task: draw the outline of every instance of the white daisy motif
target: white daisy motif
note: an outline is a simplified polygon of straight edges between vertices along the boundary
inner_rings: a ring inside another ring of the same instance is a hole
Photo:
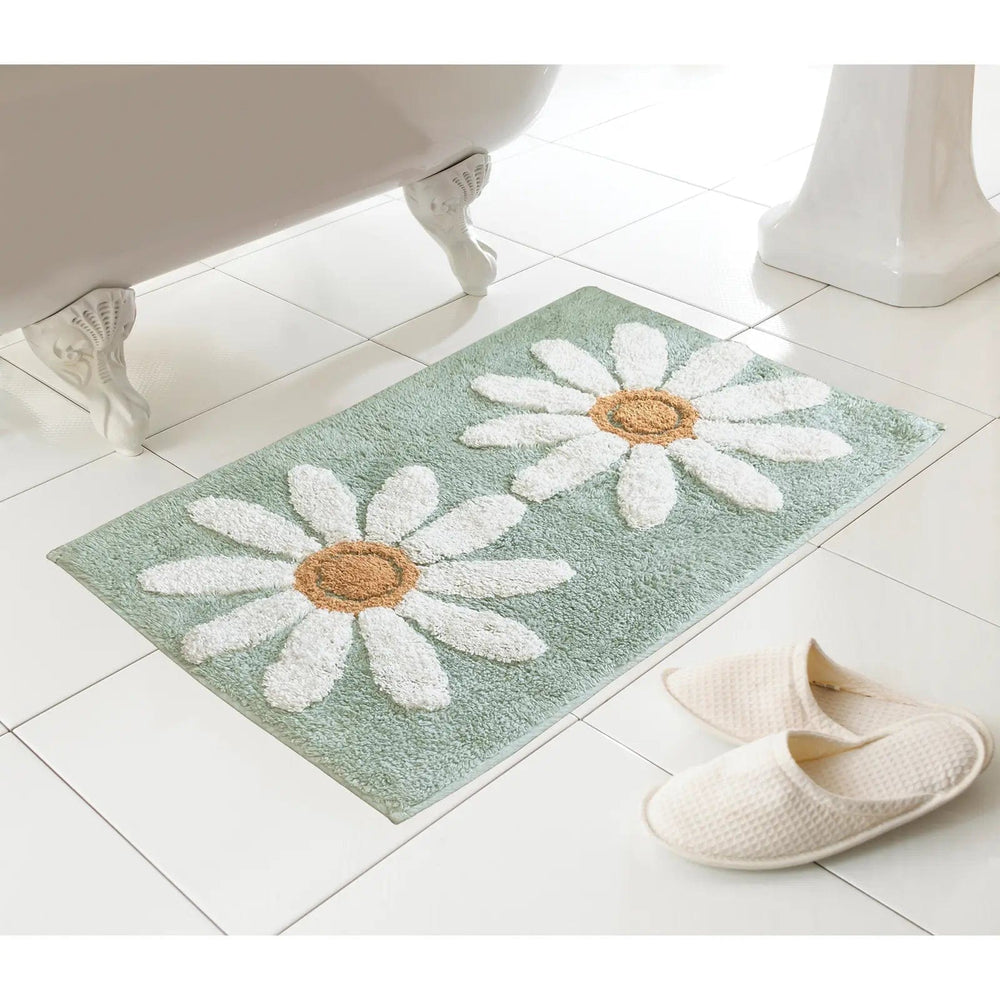
[[[328,470],[301,464],[287,474],[291,504],[319,538],[259,505],[235,499],[207,497],[193,501],[187,509],[192,521],[239,543],[286,558],[281,560],[244,556],[203,556],[152,566],[139,575],[140,586],[152,593],[191,596],[270,592],[187,632],[181,643],[183,657],[195,665],[222,653],[251,648],[291,628],[278,661],[265,668],[263,692],[270,705],[296,713],[326,697],[342,674],[357,623],[375,684],[399,705],[409,709],[440,709],[450,704],[449,684],[434,647],[421,632],[456,650],[506,664],[536,659],[547,647],[526,625],[487,610],[470,608],[439,600],[434,594],[469,598],[508,597],[546,590],[567,581],[575,572],[565,561],[540,559],[466,560],[455,558],[491,545],[522,519],[526,505],[508,494],[473,497],[426,524],[438,506],[438,485],[432,470],[421,466],[404,467],[387,479],[368,505],[363,533],[358,525],[356,496]]]
[[[643,530],[663,524],[676,502],[675,461],[710,489],[743,508],[775,512],[784,504],[779,488],[750,464],[724,452],[739,451],[781,462],[818,462],[850,454],[851,446],[834,432],[759,420],[821,404],[829,398],[830,387],[810,377],[792,376],[747,384],[730,384],[754,355],[741,343],[721,342],[696,350],[682,366],[668,375],[668,347],[662,332],[638,322],[617,325],[611,345],[615,376],[591,355],[565,339],[542,340],[533,345],[530,352],[564,384],[543,379],[492,374],[475,378],[471,387],[486,398],[533,412],[500,417],[466,429],[460,440],[469,447],[506,447],[555,446],[539,462],[518,472],[512,483],[512,492],[530,501],[543,501],[581,485],[624,459],[618,478],[617,494],[620,512],[630,527]]]

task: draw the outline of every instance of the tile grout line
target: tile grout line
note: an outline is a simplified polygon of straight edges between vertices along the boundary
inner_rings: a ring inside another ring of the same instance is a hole
[[[742,332],[754,331],[775,337],[793,346],[808,350],[878,376],[898,383],[907,387],[975,412],[991,420],[1000,419],[1000,414],[994,414],[967,403],[879,370],[871,368],[852,360],[795,340],[790,337],[772,330],[763,329],[761,325],[796,307],[808,298],[826,289],[843,290],[831,285],[825,285],[809,295],[759,321]]]
[[[830,869],[822,862],[827,859],[822,859],[814,863],[816,866],[873,901],[879,905],[887,909],[928,936],[937,936],[930,930],[878,897],[873,895],[837,872]]]
[[[630,746],[615,736],[606,732],[585,719],[579,719],[579,721],[595,733],[634,756],[647,763],[671,779],[676,773],[667,769],[667,768],[653,760],[638,750]]]
[[[734,336],[752,329],[756,329],[759,323],[764,323],[808,298],[824,290],[830,286],[823,284],[768,315],[752,323],[748,323],[746,320],[723,313],[694,302],[646,285],[634,279],[624,278],[610,271],[603,270],[600,266],[586,263],[559,255],[553,259],[560,259],[603,275],[635,286],[642,289],[722,318],[738,325],[742,328],[729,337],[715,339],[730,339]],[[574,253],[581,248],[604,238],[599,237],[565,253]],[[651,214],[655,215],[669,211],[675,206],[669,206]],[[624,228],[635,223],[628,223]],[[814,279],[803,279],[812,281]]]
[[[950,608],[995,628],[1000,628],[1000,624],[984,617],[968,609],[955,604],[939,596],[921,589],[884,571],[869,565],[835,550],[825,548],[825,544],[818,548],[824,552],[838,557],[863,569],[867,570],[923,596],[938,602]]]
[[[319,319],[328,324],[362,339],[360,343],[348,345],[309,363],[310,364],[325,360],[350,348],[360,346],[364,342],[369,341],[371,338],[342,324],[321,315],[298,304],[257,286],[245,280],[220,269],[209,267],[207,270],[180,280],[185,281],[194,279],[202,276],[209,272],[215,272],[222,276],[237,281],[246,286],[302,311]],[[61,389],[46,382],[20,366],[14,361],[6,357],[0,351],[0,359],[10,364],[19,371],[55,392],[60,396],[70,402],[89,416],[89,410],[70,396],[65,394]],[[198,413],[157,430],[156,435],[200,414]],[[255,390],[251,388],[231,398],[234,399],[245,395]],[[292,374],[309,365],[307,364],[284,374]],[[213,405],[210,410],[231,400],[227,399]],[[181,281],[169,283],[163,288],[169,288],[182,282]],[[285,376],[281,375],[264,383],[266,385]],[[146,294],[151,294],[161,289],[155,289]],[[258,389],[264,386],[257,386]]]
[[[715,190],[715,187],[707,186],[699,182],[688,180],[633,163],[617,160],[607,155],[565,144],[560,141],[553,141],[548,144],[562,151],[589,157],[632,170],[639,171],[657,178],[699,189],[699,193],[705,193]],[[528,150],[509,159],[515,159],[528,153],[536,152],[536,150]],[[724,184],[735,178],[720,183]]]
[[[925,934],[933,936],[932,932],[884,901],[873,895],[843,876],[831,870],[824,865],[822,860],[808,863],[832,876],[878,905],[890,911]],[[676,773],[669,770],[613,735],[606,732],[584,718],[580,721],[595,733],[654,767],[670,778],[674,777]],[[665,844],[663,850],[670,850]],[[655,837],[655,832],[649,831]],[[642,820],[645,824],[645,815]]]
[[[582,133],[639,112],[667,103],[668,98],[658,101],[654,101],[647,105],[643,105],[599,121],[569,132],[554,139],[547,139],[527,133],[533,138],[537,138],[554,145],[562,145],[565,140]]]
[[[708,190],[755,206],[760,208],[766,212],[775,206],[769,205],[744,195],[737,194],[729,191],[724,191],[717,187]],[[726,183],[730,183],[728,180]]]
[[[480,301],[489,297],[489,293],[485,296],[471,296],[464,292],[437,305],[424,310],[371,335],[369,340],[382,346],[388,346],[381,342],[380,338],[423,317],[467,299]],[[538,253],[545,254],[544,259],[496,280],[492,285],[488,286],[491,290],[500,286],[505,282],[522,275],[551,261],[561,259],[556,256],[510,239],[498,233],[473,226],[477,232],[495,236]],[[424,362],[393,348],[388,348],[425,366],[436,362]]]
[[[220,274],[238,281],[247,286],[312,315],[357,336],[369,341],[399,326],[414,320],[437,309],[467,297],[473,297],[461,290],[450,298],[438,304],[405,319],[383,330],[377,330],[373,333],[367,334],[348,326],[340,321],[334,320],[294,301],[283,297],[275,292],[255,284],[247,279],[225,270],[225,264],[210,268]],[[555,259],[556,255],[496,232],[478,227],[473,223],[472,228],[479,232],[495,236],[507,242],[534,252],[543,254],[545,259],[534,263],[513,272],[494,282],[494,285],[529,270],[550,259]],[[345,220],[340,219],[327,224],[331,226]],[[316,232],[324,226],[308,232]],[[384,207],[385,203],[372,208]],[[255,253],[271,248],[265,247]],[[361,212],[354,215],[360,215],[365,213]],[[297,236],[309,235],[304,233]],[[289,237],[293,239],[298,237]]]
[[[50,384],[28,370],[23,368],[5,354],[6,350],[11,347],[18,346],[22,343],[26,344],[30,351],[30,346],[23,337],[22,340],[9,345],[0,350],[0,362],[8,364],[17,371],[73,405],[84,413],[90,416],[88,409],[71,397],[67,395],[57,387]],[[57,375],[57,380],[61,381]]]
[[[815,144],[811,143],[781,154],[774,158],[741,165],[738,172],[715,184],[706,184],[700,181],[695,181],[640,165],[636,163],[615,158],[605,153],[600,153],[574,146],[561,139],[551,142],[560,148],[601,158],[610,163],[643,171],[665,179],[692,186],[701,188],[703,193],[714,192],[758,205],[765,209],[773,207],[720,189],[753,171],[769,167]],[[564,138],[572,138],[596,126],[591,126]]]
[[[268,291],[224,270],[224,266],[235,261],[251,255],[262,250],[270,249],[271,247],[280,245],[299,236],[303,236],[320,230],[349,218],[360,215],[386,204],[391,197],[388,193],[382,193],[381,197],[383,197],[387,200],[374,205],[372,205],[354,212],[350,212],[337,219],[334,219],[298,233],[283,237],[262,247],[239,254],[220,262],[216,264],[210,264],[206,258],[198,258],[183,265],[180,265],[176,270],[196,264],[202,265],[204,270],[169,281],[155,287],[136,294],[136,300],[145,296],[174,286],[183,282],[199,276],[203,274],[207,271],[216,271],[229,277],[243,281],[243,283],[275,297],[307,312],[312,312],[299,304],[281,298]],[[20,338],[9,343],[3,344],[0,348],[0,352],[12,346],[26,341],[22,334]],[[339,326],[343,325],[317,313],[311,313],[318,317]],[[357,333],[358,336],[366,336],[346,327],[342,327],[353,333]],[[31,373],[19,368],[31,377]],[[50,388],[53,388],[46,383],[41,381],[41,384],[46,385]],[[374,195],[371,197],[378,197],[381,195]],[[225,253],[228,252],[224,250],[219,253]],[[131,286],[134,291],[136,286]],[[13,364],[9,359],[4,359]],[[143,279],[147,281],[153,279]],[[229,248],[236,249],[239,247]],[[75,402],[73,399],[69,401]],[[154,278],[159,276],[157,274]]]
[[[215,403],[203,410],[185,417],[179,420],[158,429],[147,437],[143,442],[143,448],[151,453],[156,454],[158,458],[163,458],[149,446],[148,441],[157,435],[180,425],[192,419],[199,417],[228,403],[246,396],[260,389],[272,384],[286,377],[302,371],[311,366],[328,360],[349,350],[363,346],[363,344],[372,342],[371,338],[365,337],[345,327],[340,327],[343,329],[355,336],[363,338],[357,343],[349,344],[336,350],[331,353],[315,359],[289,371],[270,379],[259,385],[255,386],[227,399]],[[74,399],[48,383],[38,378],[9,359],[0,356],[0,361],[5,361],[14,367],[20,372],[47,388],[72,404],[89,416],[89,410]],[[86,462],[60,473],[43,481],[2,499],[0,503],[28,490],[32,489],[60,476],[89,464],[100,459],[117,453],[112,447],[109,451]],[[272,294],[251,284],[242,281],[242,279],[234,278],[251,288],[269,295]],[[296,308],[301,308],[292,303],[277,296],[271,296]],[[342,326],[317,314],[313,314],[331,324],[339,327]],[[228,277],[235,277],[224,272],[219,272]],[[100,436],[95,428],[94,434]],[[193,475],[185,470],[180,470],[185,472],[189,475]],[[197,275],[191,277],[197,277]]]
[[[196,259],[171,270],[178,270],[198,264],[202,265],[202,270],[176,278],[140,292],[136,291],[136,286],[132,286],[137,301],[143,297],[166,288],[171,287],[198,276],[214,268],[201,259]],[[22,332],[18,338],[0,345],[0,351],[12,346],[27,342]],[[145,282],[164,275],[155,275],[149,279],[142,279]]]
[[[200,476],[182,468],[164,457],[154,450],[149,443],[156,436],[202,416],[230,403],[244,398],[285,378],[302,372],[314,365],[320,364],[342,355],[351,350],[357,349],[372,341],[366,339],[359,343],[349,345],[321,358],[316,359],[298,367],[227,399],[214,404],[205,409],[159,429],[148,437],[143,443],[143,448],[153,454],[196,479]]]
[[[548,731],[552,733],[537,746],[518,760],[514,761],[481,786],[446,810],[424,827],[418,830],[355,875],[346,882],[289,923],[273,933],[280,935],[380,863],[485,789],[581,720],[569,712],[553,722]],[[7,734],[16,739],[35,756],[96,814],[197,908],[206,918],[224,934],[229,934],[210,917],[113,824],[79,791],[51,765],[46,761],[12,728]],[[126,669],[160,651],[157,646],[153,650],[122,666],[18,724],[17,729],[91,688],[95,687]],[[565,719],[570,719],[569,724],[551,732]]]
[[[393,189],[388,190],[368,197],[382,197],[386,200],[356,211],[347,213],[336,219],[332,219],[305,230],[282,237],[255,249],[240,253],[215,264],[208,263],[208,258],[201,258],[197,261],[203,264],[209,269],[221,271],[224,266],[233,262],[244,258],[260,251],[269,249],[282,244],[298,237],[318,232],[322,229],[340,222],[366,213],[384,205],[393,197],[388,191]],[[235,247],[232,247],[221,251],[217,254],[210,255],[211,259],[227,253],[231,250],[237,250],[247,244],[239,244]],[[351,203],[343,207],[347,208],[362,201],[367,200],[366,198],[361,198],[357,202]],[[292,225],[303,225],[311,220],[307,219],[300,223]],[[263,236],[256,239],[263,239],[267,236]],[[248,243],[257,242],[254,240],[248,241]],[[332,211],[339,211],[338,208]],[[284,230],[278,230],[279,233]],[[224,271],[222,273],[229,273]]]
[[[152,648],[124,664],[114,668],[110,672],[63,696],[56,701],[34,713],[12,726],[8,727],[10,733],[16,733],[17,730],[63,704],[134,665],[162,650],[154,644],[150,643]],[[143,636],[142,636],[144,641],[151,642]]]
[[[900,481],[881,497],[864,510],[850,518],[851,510],[844,515],[843,524],[831,531],[832,525],[820,532],[816,537],[830,531],[823,541],[812,543],[819,547],[824,547],[836,537],[882,503],[899,490],[913,482],[916,478],[926,472],[941,460],[981,431],[986,429],[995,419],[983,411],[915,385],[901,381],[891,376],[872,370],[848,360],[799,343],[758,327],[751,327],[736,335],[737,337],[750,332],[758,332],[768,336],[774,336],[781,340],[807,351],[812,351],[842,364],[904,386],[922,394],[963,408],[987,418],[986,422],[981,426],[972,430],[943,450],[940,454],[910,476]],[[817,294],[821,289],[811,294]]]
[[[185,892],[174,882],[113,824],[85,797],[51,765],[29,744],[12,731],[10,735],[45,767],[111,830],[185,899],[214,927],[224,936],[228,936],[227,932],[214,920]]]
[[[633,279],[627,279],[613,273],[592,265],[579,262],[563,256],[553,258],[594,272],[605,277],[628,284],[656,295],[671,299],[676,302],[704,312],[737,325],[739,329],[726,337],[717,337],[710,334],[716,340],[727,340],[754,328],[743,320],[709,309],[692,301],[668,294]]]
[[[247,286],[319,318],[361,338],[366,341],[371,341],[392,329],[410,322],[422,316],[467,297],[473,297],[461,290],[446,300],[390,326],[385,329],[366,334],[305,307],[270,290],[254,284],[247,279],[223,270],[219,267],[218,272]],[[554,259],[554,255],[488,230],[473,226],[477,231],[493,235],[537,253],[546,254],[546,260]],[[543,259],[516,271],[495,282],[496,284],[522,273],[546,261]]]
[[[400,357],[418,364],[423,368],[428,368],[437,362],[425,362],[420,359],[407,354],[398,348],[383,343],[377,340],[371,342],[395,354]]]
[[[428,367],[425,363],[406,355],[401,352],[373,340],[366,340],[361,343],[351,345],[330,355],[316,360],[268,381],[256,387],[231,398],[220,402],[198,413],[160,429],[143,444],[144,449],[159,459],[169,464],[194,480],[199,479],[223,466],[218,466],[205,473],[199,474],[185,469],[155,450],[153,446],[149,443],[153,437],[179,426],[187,422],[201,417],[232,402],[250,395],[259,390],[265,388],[293,375],[301,373],[314,366],[324,363],[349,352],[363,347],[367,344],[372,344],[406,359],[419,364],[423,367]],[[311,425],[307,424],[288,432],[289,436]],[[279,439],[261,447],[268,447]],[[245,455],[231,461],[237,461]]]
[[[437,361],[426,362],[416,357],[407,354],[396,347],[391,347],[383,342],[380,338],[400,329],[417,320],[466,299],[481,298],[488,298],[471,296],[464,293],[436,306],[432,307],[374,334],[369,338],[370,342],[386,348],[403,357],[427,367],[437,363]],[[498,287],[507,281],[520,276],[534,269],[542,266],[556,260],[562,259],[553,255],[547,254],[544,259],[528,266],[495,282],[494,285],[488,286],[492,289]],[[504,240],[508,238],[487,230],[477,229],[478,232],[501,236]],[[485,334],[480,339],[484,339],[492,334]],[[452,354],[464,349],[464,348],[457,348]],[[522,246],[528,246],[525,244],[519,244]],[[439,358],[438,360],[444,360],[444,358]],[[527,247],[534,250],[535,248]]]
[[[169,288],[202,274],[211,269],[203,260],[197,259],[172,270],[178,270],[198,264],[202,266],[202,270],[176,278],[140,292],[135,291],[136,286],[130,286],[135,293],[137,304],[139,299],[165,288]],[[156,275],[149,279],[144,279],[144,281],[152,280],[163,275]]]
[[[923,468],[919,469],[910,476],[900,481],[881,497],[864,510],[852,517],[848,517],[851,511],[843,516],[848,519],[838,527],[830,526],[816,536],[822,535],[827,531],[831,532],[822,541],[814,543],[817,547],[824,548],[843,532],[854,525],[862,518],[874,510],[900,490],[908,486],[942,460],[967,442],[982,430],[986,429],[993,421],[987,423],[973,430],[955,442],[926,464]]]
[[[247,287],[266,295],[340,329],[366,340],[370,339],[368,336],[352,328],[331,319],[309,308],[284,297],[272,291],[262,288],[246,279],[223,269],[222,265],[210,269],[212,272],[238,282]]]
[[[548,252],[554,257],[568,260],[565,255],[573,253],[582,248],[644,221],[662,213],[678,207],[707,193],[711,193],[710,189],[700,189],[679,200],[660,207],[646,214],[616,226],[608,231],[553,254],[549,251],[541,251]],[[575,261],[567,261],[584,267],[588,266]]]
[[[753,170],[763,170],[779,163],[808,149],[814,148],[815,140],[772,159],[750,166],[746,172],[739,174],[708,189],[718,193],[727,195],[759,206],[766,210],[770,209],[784,202],[778,202],[774,204],[766,204],[745,196],[722,190],[725,186],[738,180]],[[797,193],[790,200],[794,200]]]
[[[487,789],[496,781],[513,771],[517,767],[551,742],[568,731],[575,725],[582,721],[569,712],[557,720],[543,733],[536,739],[551,733],[548,737],[518,760],[514,761],[489,780],[456,803],[428,824],[398,844],[341,885],[333,892],[276,932],[275,936],[280,936],[363,877],[421,835],[434,827],[443,819]],[[562,720],[567,718],[571,720],[568,725],[561,727],[555,732],[551,732]]]
[[[152,450],[145,442],[142,447],[151,455],[180,472],[191,481],[182,485],[186,486],[191,484],[190,483],[196,482],[202,477],[183,468],[174,461],[157,452]],[[182,488],[180,487],[176,487],[175,489]],[[157,499],[156,497],[151,499]],[[138,509],[137,507],[132,509]]]
[[[0,499],[0,506],[5,503],[54,481],[116,454],[115,450],[112,450],[64,470],[28,486]]]
[[[825,290],[831,286],[822,282],[819,287],[811,291],[807,294],[788,305],[779,309],[748,327],[746,330],[740,332],[744,334],[748,330],[755,330],[759,328],[760,324],[767,322],[775,317]],[[755,253],[755,259],[760,259]],[[815,279],[805,279],[812,281]]]
[[[287,304],[316,316],[321,319],[350,333],[362,338],[361,342],[348,345],[320,358],[316,359],[254,387],[225,400],[219,402],[205,409],[159,429],[148,438],[151,439],[155,436],[214,410],[231,402],[249,395],[257,390],[273,384],[284,378],[303,371],[312,366],[323,362],[354,349],[362,347],[366,343],[374,343],[378,346],[426,367],[427,363],[405,354],[397,349],[381,343],[378,338],[421,317],[429,314],[463,299],[472,297],[462,293],[458,294],[442,303],[414,315],[383,330],[367,335],[348,327],[341,323],[307,309],[266,289],[257,286],[243,278],[228,273],[220,269],[220,273],[265,294],[269,295]],[[507,276],[495,284],[500,284],[504,281],[522,274],[551,260],[558,259],[556,256],[511,239],[501,234],[485,230],[481,232],[488,232],[510,242],[546,255],[544,260],[538,261]],[[148,443],[144,443],[144,448],[165,461],[170,461],[151,448]],[[186,474],[198,477],[194,474],[170,462],[175,467]],[[48,384],[37,379],[41,384],[53,389]],[[342,220],[335,220],[327,225],[333,225]],[[353,213],[358,216],[364,212]],[[86,409],[75,404],[86,412]],[[24,372],[31,377],[29,372]],[[18,368],[19,372],[24,370]],[[381,206],[371,206],[376,208]]]
[[[6,502],[64,477],[103,460],[118,455],[113,449],[103,454],[51,476],[6,497],[0,498],[0,508]],[[190,478],[197,478],[187,471],[182,469],[174,463],[151,451],[144,441],[143,449],[156,458],[174,467]],[[126,457],[141,457],[139,456],[122,456]]]
[[[159,651],[158,646],[63,698],[21,722],[2,735],[10,735],[23,745],[35,756],[64,784],[179,892],[223,934],[229,934],[218,924],[182,890],[63,776],[20,737],[16,730],[72,699]],[[549,730],[550,735],[537,746],[518,760],[514,761],[481,786],[443,812],[426,826],[418,830],[350,879],[332,893],[274,933],[280,935],[373,868],[485,789],[581,720],[569,712],[553,722]],[[563,719],[570,719],[569,724],[551,732]]]
[[[555,256],[562,258],[567,254],[575,252],[631,226],[650,219],[657,215],[662,214],[676,207],[713,192],[713,190],[704,188],[679,201],[659,208],[639,218],[615,227],[608,231],[584,241],[577,245],[561,252]],[[570,261],[574,263],[580,262]]]
[[[371,344],[399,357],[414,362],[424,368],[428,367],[427,363],[423,362],[416,358],[411,357],[396,349],[387,345],[381,343],[373,339],[360,344],[354,344],[339,352],[317,360],[261,385],[229,400],[226,400],[168,427],[163,428],[155,433],[159,434],[185,423],[189,420],[193,420],[222,407],[238,399],[240,399],[292,375],[298,374],[316,365],[323,363],[350,351],[362,348],[366,343]],[[215,467],[207,472],[199,474],[184,468],[154,449],[147,441],[143,446],[145,450],[159,459],[165,462],[195,481],[217,470],[220,466]],[[311,425],[307,424],[302,427],[297,428],[289,432],[289,436]],[[238,461],[245,455],[232,461]],[[378,393],[373,393],[369,395],[375,395]],[[270,445],[265,445],[261,447],[267,447]],[[269,442],[272,444],[277,442]],[[254,454],[252,452],[246,454]]]

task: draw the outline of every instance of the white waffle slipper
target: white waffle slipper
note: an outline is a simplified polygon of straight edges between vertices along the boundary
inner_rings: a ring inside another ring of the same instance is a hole
[[[954,714],[963,718],[978,730],[985,744],[987,765],[993,756],[993,739],[984,722],[965,710],[920,702],[835,664],[812,639],[798,644],[724,658],[714,662],[665,671],[664,683],[669,695],[715,734],[732,742],[743,743],[786,730],[812,731],[849,741],[878,732],[899,721],[929,712]]]
[[[846,741],[815,733],[793,731],[773,734],[675,776],[647,800],[646,819],[653,832],[680,856],[708,865],[744,869],[774,869],[812,862],[860,844],[936,809],[965,790],[985,767],[985,747],[979,731],[966,720],[947,714],[933,714],[902,721],[884,732],[858,740]]]

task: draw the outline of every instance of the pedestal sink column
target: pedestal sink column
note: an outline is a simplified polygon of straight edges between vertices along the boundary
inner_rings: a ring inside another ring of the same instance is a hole
[[[842,66],[834,68],[822,122],[806,179],[797,199],[769,210],[759,222],[759,254],[763,262],[897,306],[931,306],[943,303],[1000,272],[1000,214],[990,206],[976,179],[971,150],[971,126],[974,66]]]

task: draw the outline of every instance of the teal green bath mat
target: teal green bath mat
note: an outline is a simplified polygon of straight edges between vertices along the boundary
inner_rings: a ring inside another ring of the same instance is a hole
[[[937,437],[941,428],[917,416],[837,391],[748,351],[594,288],[584,288],[346,410],[134,510],[49,554],[207,688],[397,822],[417,812],[500,761],[638,661],[710,612],[882,484]]]

